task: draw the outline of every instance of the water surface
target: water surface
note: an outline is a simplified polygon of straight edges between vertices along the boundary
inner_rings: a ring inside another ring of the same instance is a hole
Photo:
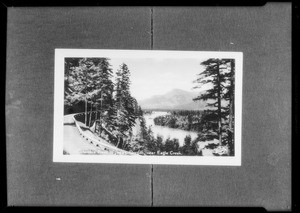
[[[147,127],[149,127],[150,126],[152,130],[155,137],[159,136],[158,135],[163,137],[163,140],[167,139],[168,137],[172,139],[176,137],[179,141],[180,146],[182,146],[184,143],[184,138],[188,135],[190,135],[193,141],[197,136],[197,133],[195,132],[178,129],[171,128],[162,126],[155,125],[154,122],[154,118],[156,117],[165,115],[170,114],[169,112],[155,111],[153,111],[152,114],[145,114],[144,117],[145,118]]]

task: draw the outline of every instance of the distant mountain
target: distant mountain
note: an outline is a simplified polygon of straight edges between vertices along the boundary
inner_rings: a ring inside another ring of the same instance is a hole
[[[175,89],[163,95],[156,95],[151,97],[151,98],[140,101],[139,100],[139,105],[140,103],[142,109],[150,109],[173,110],[203,110],[205,107],[205,102],[201,101],[196,101],[198,102],[193,101],[193,98],[197,97],[200,93],[186,91],[179,89]]]

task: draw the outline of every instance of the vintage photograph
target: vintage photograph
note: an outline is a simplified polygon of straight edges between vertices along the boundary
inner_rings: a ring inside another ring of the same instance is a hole
[[[55,93],[54,116],[54,161],[61,162],[137,163],[154,164],[228,165],[241,165],[241,127],[242,53],[236,52],[175,51],[135,50],[89,50],[55,49]]]

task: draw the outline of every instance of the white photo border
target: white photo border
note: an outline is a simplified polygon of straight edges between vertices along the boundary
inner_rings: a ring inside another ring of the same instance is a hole
[[[176,51],[154,50],[135,50],[101,49],[62,49],[55,49],[54,94],[54,115],[53,138],[53,162],[87,163],[102,163],[125,164],[154,164],[177,165],[204,165],[227,166],[241,166],[241,154],[242,149],[241,145],[242,121],[242,98],[243,62],[243,52],[203,51]],[[67,57],[101,57],[112,58],[116,57],[133,58],[156,58],[160,59],[165,58],[204,58],[226,58],[235,59],[235,121],[234,142],[235,156],[151,156],[106,155],[63,155],[63,136],[64,114],[64,59]]]

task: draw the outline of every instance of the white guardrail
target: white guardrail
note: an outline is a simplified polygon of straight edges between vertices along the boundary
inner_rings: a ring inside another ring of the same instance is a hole
[[[76,126],[77,130],[78,130],[80,135],[91,144],[102,150],[112,152],[113,154],[120,155],[137,155],[134,153],[130,152],[120,149],[119,148],[104,144],[84,133],[75,117],[77,115],[83,115],[86,113],[79,113],[72,116],[72,117]]]

